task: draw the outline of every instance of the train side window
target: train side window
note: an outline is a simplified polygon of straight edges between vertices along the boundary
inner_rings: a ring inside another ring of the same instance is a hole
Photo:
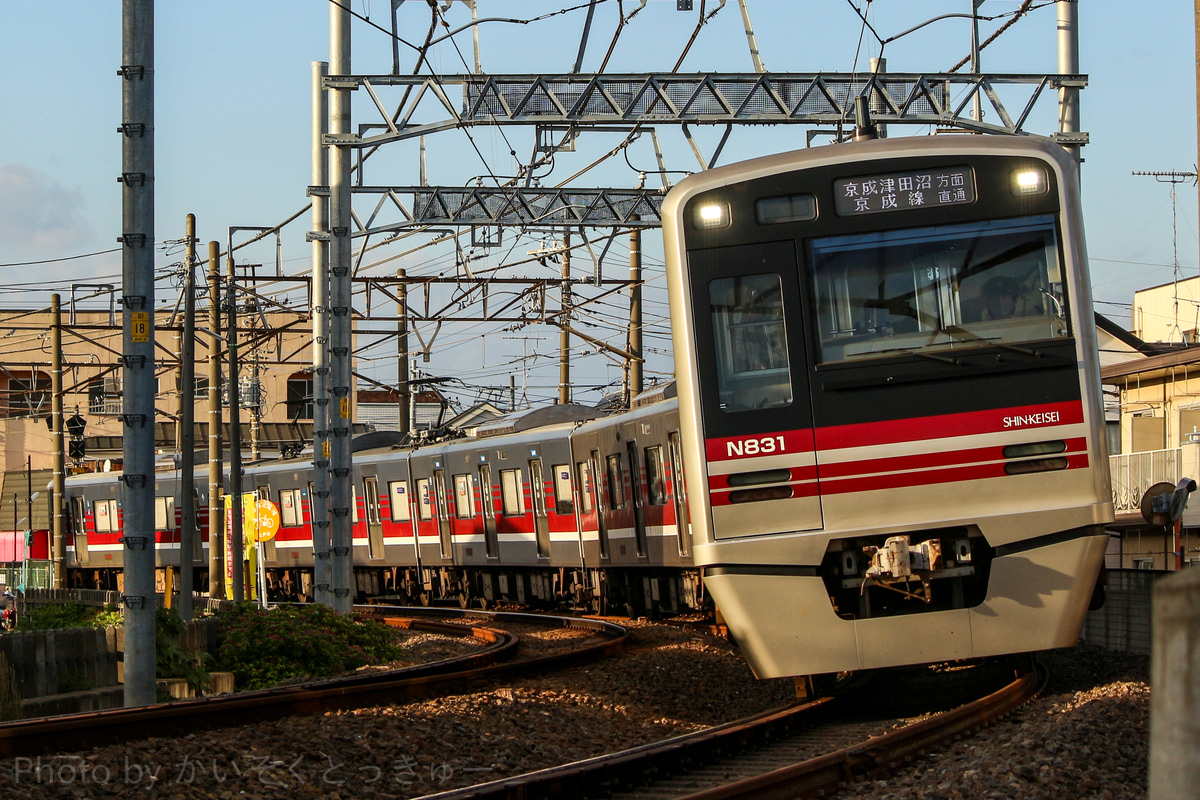
[[[174,497],[155,497],[155,531],[169,531],[174,529],[175,511]]]
[[[365,507],[368,524],[377,525],[381,523],[380,503],[378,493],[377,477],[364,477],[364,491]]]
[[[302,524],[301,500],[301,489],[285,489],[279,491],[280,527],[295,527]]]
[[[667,498],[665,483],[665,474],[663,450],[661,446],[645,447],[644,455],[648,492],[648,500],[650,505],[661,506],[666,504]]]
[[[410,522],[410,514],[407,481],[393,481],[388,484],[391,510],[391,522]]]
[[[428,478],[421,478],[416,481],[416,488],[418,500],[418,519],[422,521],[427,521],[432,519],[432,509],[431,480]]]
[[[621,454],[615,454],[606,457],[608,489],[612,509],[624,509],[627,504],[627,498],[625,490],[624,472],[622,464]]]
[[[572,497],[571,471],[567,464],[553,465],[556,507],[556,512],[561,515],[574,513],[574,505]]]
[[[500,474],[502,499],[502,511],[505,516],[519,516],[525,514],[522,486],[521,470],[516,469],[512,470],[502,470]]]
[[[591,513],[595,510],[594,489],[592,482],[590,468],[587,461],[582,461],[577,463],[577,471],[579,478],[579,489],[581,508],[582,513]]]
[[[775,273],[715,279],[709,285],[718,388],[722,410],[729,412],[787,406],[792,403],[792,387],[786,336],[781,278]]]
[[[116,532],[119,528],[118,521],[118,505],[115,499],[99,500],[93,502],[93,514],[97,533]]]
[[[456,517],[460,519],[470,519],[475,516],[472,474],[460,474],[454,476],[455,494],[455,505]]]

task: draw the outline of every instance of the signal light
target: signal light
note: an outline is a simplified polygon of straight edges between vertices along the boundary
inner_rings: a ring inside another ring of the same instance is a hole
[[[79,460],[85,458],[86,452],[86,444],[84,438],[70,440],[68,446],[68,455],[70,459]]]

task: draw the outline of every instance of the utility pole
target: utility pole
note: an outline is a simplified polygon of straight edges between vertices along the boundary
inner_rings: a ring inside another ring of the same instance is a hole
[[[406,269],[400,269],[397,273],[399,283],[397,288],[398,334],[397,352],[398,360],[398,412],[399,430],[401,434],[411,433],[411,395],[408,342]]]
[[[1075,75],[1079,72],[1078,0],[1058,0],[1056,4],[1057,12],[1058,46],[1058,70],[1060,74]],[[1080,130],[1080,106],[1078,86],[1064,85],[1059,91],[1059,132],[1063,134],[1077,134]],[[1065,146],[1078,161],[1079,158],[1079,144],[1066,144]]]
[[[332,577],[333,609],[345,615],[352,611],[353,589],[351,490],[351,382],[351,232],[352,218],[351,185],[352,153],[348,146],[334,145],[330,153],[330,229],[331,233],[330,272],[330,358],[332,398],[338,406],[330,411],[332,439],[331,443]],[[341,4],[330,4],[330,78],[348,76],[351,71],[351,32],[349,10]],[[351,134],[351,87],[344,84],[330,89],[330,135],[344,137]]]
[[[560,330],[560,351],[559,404],[569,404],[571,400],[570,367],[570,343],[571,279],[570,235],[569,231],[564,231],[562,254],[562,279],[561,296],[562,312]]]
[[[52,295],[52,405],[51,420],[53,467],[52,512],[52,553],[53,575],[52,588],[64,588],[64,558],[65,554],[64,537],[65,452],[64,440],[63,386],[62,377],[63,369],[61,296],[56,293]]]
[[[220,392],[221,378],[221,291],[219,266],[220,248],[218,241],[210,241],[208,263],[209,315],[210,340],[208,362],[208,455],[209,585],[209,596],[213,599],[224,598],[224,519],[222,495],[222,418]]]
[[[312,304],[313,486],[310,504],[313,523],[314,575],[314,601],[333,607],[332,583],[330,499],[329,367],[329,339],[328,288],[329,181],[327,151],[321,140],[328,127],[328,96],[321,82],[328,72],[328,63],[316,61],[312,63],[312,140],[311,165],[313,185],[309,192],[312,199]]]
[[[244,599],[242,476],[238,342],[236,280],[236,268],[231,246],[227,246],[227,266],[229,283],[226,293],[227,314],[226,335],[229,361],[227,387],[229,400],[230,436],[230,486],[232,517],[230,528],[229,548],[232,560],[232,601],[241,603]]]
[[[632,407],[633,398],[643,391],[642,315],[642,281],[641,230],[635,227],[630,234],[630,302],[629,325],[629,352],[631,357],[629,361],[629,406]]]
[[[181,620],[188,621],[193,617],[194,569],[194,551],[197,528],[194,481],[195,459],[194,407],[195,403],[195,305],[196,221],[194,214],[187,214],[185,228],[184,321],[180,349],[180,383],[178,417],[180,457],[180,500],[181,508],[179,604],[178,613]]]
[[[124,703],[127,707],[153,704],[156,700],[154,466],[154,291],[154,0],[122,0],[122,60],[119,72],[122,82],[122,215],[123,333],[122,340],[123,382],[122,405],[123,434],[124,626],[126,634],[124,664]]]

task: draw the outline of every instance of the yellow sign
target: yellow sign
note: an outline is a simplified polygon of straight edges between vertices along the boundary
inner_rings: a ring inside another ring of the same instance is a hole
[[[331,453],[331,446],[329,440],[322,441],[322,454],[324,458],[329,458]]]
[[[264,499],[258,499],[255,505],[257,515],[255,529],[255,538],[260,542],[268,541],[273,538],[280,528],[280,513],[278,508],[272,501]]]
[[[350,418],[350,401],[348,397],[344,397],[340,399],[340,414],[341,418]]]
[[[131,312],[131,341],[143,343],[150,341],[150,317],[149,312],[141,311],[139,312]]]

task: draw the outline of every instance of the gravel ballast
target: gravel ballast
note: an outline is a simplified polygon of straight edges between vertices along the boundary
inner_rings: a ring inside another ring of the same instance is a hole
[[[509,678],[467,693],[420,702],[299,718],[73,752],[65,735],[61,755],[0,761],[0,789],[7,800],[45,797],[254,798],[408,798],[506,777],[661,740],[783,705],[793,698],[791,680],[757,681],[732,644],[701,631],[639,621],[625,654],[557,673]],[[1149,711],[1148,661],[1083,646],[1046,655],[1053,677],[1045,695],[1006,719],[937,753],[924,756],[888,778],[847,786],[836,795],[843,798],[1145,798]],[[436,637],[415,635],[408,641],[413,660],[439,657],[470,644],[449,643]]]

